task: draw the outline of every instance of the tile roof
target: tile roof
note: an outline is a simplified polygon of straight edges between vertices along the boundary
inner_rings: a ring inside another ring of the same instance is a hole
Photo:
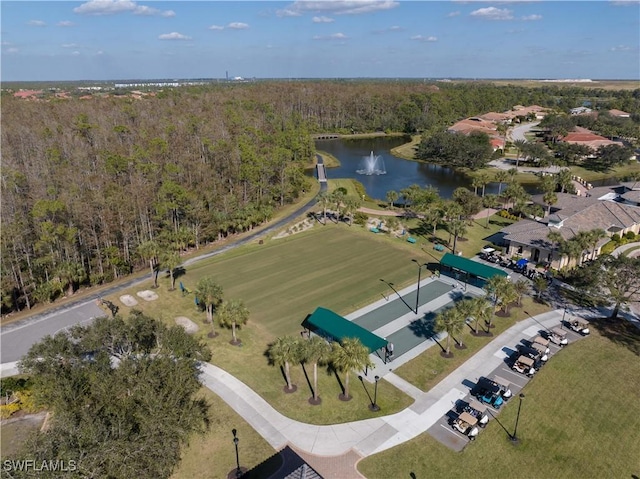
[[[551,206],[551,211],[558,210],[562,210],[565,215],[570,215],[575,213],[598,201],[597,197],[591,196],[587,197],[583,196],[578,196],[566,193],[556,193],[557,202]],[[544,194],[532,195],[532,202],[541,206],[546,209],[548,205],[543,201]]]

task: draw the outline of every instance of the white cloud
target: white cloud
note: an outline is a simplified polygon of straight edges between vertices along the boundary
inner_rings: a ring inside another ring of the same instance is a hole
[[[136,15],[147,16],[157,16],[172,17],[176,15],[172,10],[162,11],[155,8],[141,5],[137,5],[137,3],[131,0],[91,0],[73,9],[76,14],[89,15],[107,15],[130,12]]]
[[[288,9],[285,9],[281,10],[277,10],[275,14],[279,17],[298,17],[302,15],[300,12]]]
[[[631,49],[631,47],[627,45],[618,45],[613,47],[612,48],[611,46],[610,51],[615,52],[626,51],[630,51]]]
[[[453,17],[458,16],[462,13],[459,11],[454,11],[447,14],[447,17]]]
[[[19,49],[14,47],[12,47],[5,50],[5,53],[10,54],[14,54],[19,52]]]
[[[75,43],[71,43],[67,44],[61,44],[62,48],[76,48],[79,46]]]
[[[73,50],[72,55],[76,56],[80,55],[80,52],[78,51],[74,51]]]
[[[395,32],[399,32],[404,31],[404,28],[403,28],[399,26],[395,25],[388,28],[373,31],[374,34],[383,34]]]
[[[216,25],[211,25],[211,26],[207,28],[210,30],[223,30],[224,28],[224,26]]]
[[[314,36],[313,39],[316,40],[344,40],[348,38],[345,34],[341,33],[334,33],[334,34],[322,36]]]
[[[434,36],[430,36],[416,35],[409,38],[412,39],[410,40],[425,42],[436,42],[438,38]]]
[[[511,10],[505,9],[501,9],[494,7],[486,7],[474,11],[469,15],[489,20],[512,20],[513,18]]]
[[[2,41],[1,43],[0,41],[0,45],[3,46],[8,46],[12,45],[12,43],[7,41]]]
[[[163,34],[159,35],[158,39],[163,40],[189,40],[192,38],[191,37],[181,34],[177,32],[170,32],[172,33]]]
[[[323,16],[314,16],[312,19],[313,23],[331,23],[335,21],[335,20],[329,17]]]
[[[46,26],[46,24],[44,21],[40,20],[31,20],[27,23],[29,26],[40,27]]]
[[[523,16],[522,19],[524,21],[535,21],[540,20],[543,18],[542,15],[537,14],[533,14],[531,15]]]
[[[295,12],[299,14],[306,12],[330,12],[337,15],[348,14],[363,14],[383,10],[388,10],[399,6],[401,2],[392,0],[318,0],[314,1],[298,0],[288,7],[285,11]]]
[[[227,28],[232,29],[238,30],[247,29],[249,28],[249,25],[245,23],[239,22],[232,22],[227,25]]]
[[[613,0],[609,2],[615,6],[636,6],[640,5],[640,0]]]
[[[56,24],[56,26],[63,27],[70,27],[75,25],[73,22],[64,20],[66,21],[61,21]]]

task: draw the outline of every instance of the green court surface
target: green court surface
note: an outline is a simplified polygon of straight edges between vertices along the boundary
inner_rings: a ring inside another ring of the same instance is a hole
[[[416,301],[417,289],[403,296],[401,300],[396,293],[391,293],[390,301],[386,304],[359,317],[354,319],[353,322],[370,331],[374,331],[388,323],[413,311],[415,307]],[[420,288],[419,304],[421,306],[453,290],[452,285],[437,280]]]
[[[389,335],[385,338],[394,345],[394,357],[397,357],[407,352],[425,341],[434,337],[438,334],[433,327],[433,321],[438,313],[453,306],[453,302],[445,305],[433,311],[428,312],[419,319],[412,322],[408,325]],[[455,302],[467,298],[471,298],[473,296],[457,294],[453,300]]]

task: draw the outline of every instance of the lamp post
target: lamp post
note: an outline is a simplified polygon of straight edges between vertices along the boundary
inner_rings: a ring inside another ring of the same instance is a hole
[[[419,302],[420,283],[421,281],[421,271],[423,266],[426,266],[426,264],[420,264],[416,259],[412,259],[411,261],[417,264],[419,268],[418,273],[418,277],[417,294],[416,299],[415,314],[418,314]]]
[[[513,435],[510,438],[513,443],[517,443],[518,441],[517,434],[517,430],[522,402],[525,396],[522,392],[519,395],[519,404],[518,409],[515,426]]]
[[[374,378],[375,382],[374,391],[374,398],[373,402],[369,407],[370,410],[375,412],[380,410],[380,408],[377,404],[377,392],[378,382],[380,378],[377,374]]]
[[[237,431],[234,427],[232,430],[233,437],[233,441],[235,446],[236,460],[237,465],[235,473],[236,478],[238,478],[242,476],[242,472],[240,467],[239,458],[239,454],[238,447],[239,439],[237,436]]]

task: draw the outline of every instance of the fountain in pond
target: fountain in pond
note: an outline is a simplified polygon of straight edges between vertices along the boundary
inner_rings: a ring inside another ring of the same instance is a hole
[[[364,157],[360,164],[361,164],[361,168],[355,171],[361,175],[381,175],[386,174],[386,169],[382,157],[374,155],[372,150],[370,156]]]

